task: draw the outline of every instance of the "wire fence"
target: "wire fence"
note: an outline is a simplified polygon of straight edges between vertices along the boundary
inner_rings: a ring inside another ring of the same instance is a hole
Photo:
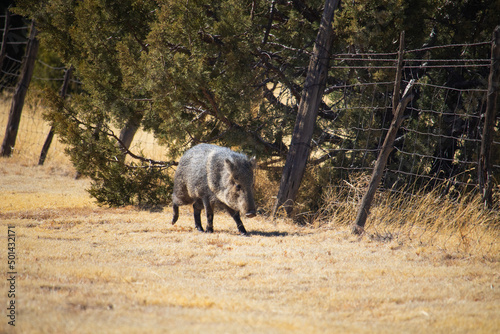
[[[490,63],[489,50],[491,45],[489,41],[481,43],[445,45],[406,51],[404,55],[402,90],[414,78],[414,97],[405,111],[403,123],[398,132],[383,179],[383,188],[398,192],[415,193],[425,187],[433,187],[447,182],[449,189],[472,189],[478,186],[478,163],[481,144]],[[325,145],[318,138],[317,150],[329,156],[329,170],[332,186],[343,187],[347,184],[338,180],[350,180],[355,175],[365,175],[371,173],[392,119],[394,77],[397,69],[397,53],[386,53],[340,54],[332,56],[330,71],[339,77],[347,78],[342,83],[326,88],[331,107],[337,116],[333,123],[324,121],[319,123],[333,141]],[[500,160],[494,156],[492,174],[496,177],[500,176]],[[492,143],[492,152],[499,152],[500,141],[497,134]],[[494,193],[499,194],[498,183],[495,179]],[[464,56],[450,59],[450,54]]]
[[[17,82],[20,75],[22,60],[17,58],[16,55],[23,54],[27,41],[26,33],[29,28],[28,24],[23,26],[13,27],[9,27],[7,35],[4,37],[6,44],[5,54],[3,55],[0,77],[0,91],[5,92],[12,92]],[[5,28],[3,23],[0,37],[1,35],[3,38]],[[0,15],[0,21],[4,21],[7,17],[4,15]]]

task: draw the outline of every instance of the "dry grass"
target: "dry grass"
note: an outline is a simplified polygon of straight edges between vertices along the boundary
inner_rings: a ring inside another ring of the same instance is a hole
[[[479,254],[451,251],[429,244],[424,247],[407,239],[376,240],[368,237],[357,238],[350,235],[345,223],[334,218],[318,227],[301,227],[282,221],[273,223],[263,217],[247,220],[246,225],[251,234],[249,238],[238,236],[235,224],[226,215],[218,214],[215,219],[216,234],[208,235],[195,232],[190,210],[186,208],[176,226],[169,225],[171,214],[168,208],[165,213],[139,211],[134,208],[106,209],[95,206],[83,189],[87,186],[86,180],[75,180],[63,169],[23,166],[9,159],[2,159],[0,171],[0,240],[5,250],[8,223],[16,225],[17,241],[18,271],[16,304],[18,308],[16,328],[19,333],[74,333],[169,332],[176,333],[263,332],[274,333],[297,332],[374,332],[495,333],[500,327],[500,267],[497,256],[486,258]],[[11,330],[4,319],[0,324],[0,332]],[[6,283],[2,279],[0,290],[5,297]]]
[[[439,187],[431,191],[421,191],[414,195],[384,192],[377,194],[367,224],[367,236],[372,239],[386,242],[393,241],[403,244],[410,244],[423,250],[436,248],[449,253],[455,253],[464,256],[481,257],[495,262],[500,261],[500,213],[495,210],[491,211],[485,210],[479,194],[462,195],[458,201],[459,195],[455,193],[453,198],[444,194],[443,190]],[[326,204],[314,215],[314,223],[316,227],[335,221],[350,223],[355,221],[356,214],[369,181],[369,175],[352,177],[347,187],[331,188],[324,193],[323,203]]]
[[[12,158],[24,165],[31,166],[38,163],[39,158],[42,147],[50,129],[49,124],[43,120],[42,111],[44,110],[40,106],[40,101],[28,94],[23,110],[19,126],[17,139]],[[69,166],[70,163],[68,158],[64,153],[64,146],[57,140],[57,136],[55,136],[47,156],[45,164],[50,167],[57,168],[60,166]],[[0,95],[0,142],[3,142],[5,131],[7,124],[11,101],[11,96]]]
[[[13,158],[26,165],[34,165],[38,163],[40,153],[44,143],[45,139],[49,132],[50,126],[43,118],[44,107],[42,102],[39,97],[28,92],[19,127],[15,148],[13,152]],[[165,147],[159,145],[153,134],[139,130],[136,134],[130,148],[134,153],[143,155],[149,158],[157,160],[168,160]],[[59,142],[57,134],[52,143],[47,156],[45,164],[50,167],[69,166],[70,162],[64,151],[65,146]],[[0,94],[0,141],[3,141],[4,133],[7,124],[11,100],[12,97]],[[117,134],[119,130],[114,129]]]
[[[159,212],[140,211],[134,208],[110,209],[97,207],[84,190],[88,185],[87,180],[73,180],[74,171],[64,159],[48,158],[46,166],[36,168],[37,152],[27,144],[18,148],[13,158],[0,160],[0,249],[0,259],[4,263],[7,253],[7,225],[15,224],[17,261],[16,300],[17,310],[16,329],[18,333],[221,333],[278,333],[371,332],[416,333],[497,333],[500,328],[500,258],[498,230],[491,230],[488,220],[498,227],[498,220],[485,214],[475,202],[454,207],[451,203],[437,202],[434,196],[419,203],[386,199],[373,209],[366,235],[360,238],[351,235],[348,228],[361,195],[357,185],[341,199],[332,191],[328,205],[317,215],[314,226],[299,227],[284,220],[273,222],[262,216],[244,222],[251,237],[240,237],[233,221],[223,213],[215,215],[215,234],[195,233],[191,211],[186,207],[175,227],[170,225],[171,211]],[[1,302],[6,305],[7,281],[2,279],[0,285]],[[4,315],[0,323],[0,333],[13,332]],[[273,196],[264,182],[260,187],[264,196]]]

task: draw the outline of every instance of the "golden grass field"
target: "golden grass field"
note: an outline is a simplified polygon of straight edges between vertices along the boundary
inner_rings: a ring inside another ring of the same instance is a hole
[[[457,207],[425,204],[422,213],[404,217],[407,229],[390,225],[385,221],[401,219],[401,213],[384,211],[382,206],[373,208],[364,237],[351,236],[348,224],[353,211],[325,210],[312,225],[302,227],[285,220],[271,221],[268,217],[260,216],[244,222],[251,237],[240,236],[232,219],[221,213],[215,215],[213,235],[195,232],[191,209],[184,208],[176,225],[171,226],[171,208],[166,208],[161,212],[142,211],[134,207],[113,209],[96,206],[85,190],[89,185],[88,180],[75,180],[73,170],[63,155],[49,156],[45,166],[38,167],[31,148],[15,152],[13,158],[0,158],[0,257],[2,276],[0,287],[1,304],[0,333],[498,333],[500,329],[500,254],[498,229],[492,230],[490,225],[498,226],[494,216],[483,214],[476,204]],[[15,285],[16,327],[8,326],[7,237],[9,224],[15,226],[16,278]],[[443,218],[431,224],[428,217],[435,219],[436,213]]]

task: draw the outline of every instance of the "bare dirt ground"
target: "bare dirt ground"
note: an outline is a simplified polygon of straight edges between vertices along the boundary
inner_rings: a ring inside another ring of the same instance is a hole
[[[498,253],[488,257],[450,252],[437,246],[432,247],[392,240],[385,242],[351,236],[345,222],[332,221],[317,228],[297,226],[285,221],[271,222],[266,216],[244,221],[251,237],[238,236],[234,222],[224,214],[217,214],[214,221],[215,234],[193,232],[194,224],[190,209],[184,208],[177,225],[170,225],[171,211],[168,207],[162,212],[141,211],[132,207],[116,209],[101,208],[95,205],[84,190],[89,181],[73,179],[72,171],[56,167],[34,167],[7,159],[0,159],[0,259],[1,267],[0,300],[2,307],[0,333],[328,333],[498,333],[500,329],[500,267]],[[9,224],[15,228],[15,272],[15,327],[8,325],[7,306],[12,298],[8,298],[7,236]]]

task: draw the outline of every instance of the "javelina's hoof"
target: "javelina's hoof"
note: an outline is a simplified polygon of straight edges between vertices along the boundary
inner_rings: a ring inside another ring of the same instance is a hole
[[[213,233],[214,232],[213,228],[207,228],[205,232],[208,233]]]
[[[200,226],[196,226],[196,229],[200,232],[204,232],[204,229]]]
[[[172,219],[172,220],[171,224],[174,225],[177,221],[179,217],[178,215],[174,215]]]

